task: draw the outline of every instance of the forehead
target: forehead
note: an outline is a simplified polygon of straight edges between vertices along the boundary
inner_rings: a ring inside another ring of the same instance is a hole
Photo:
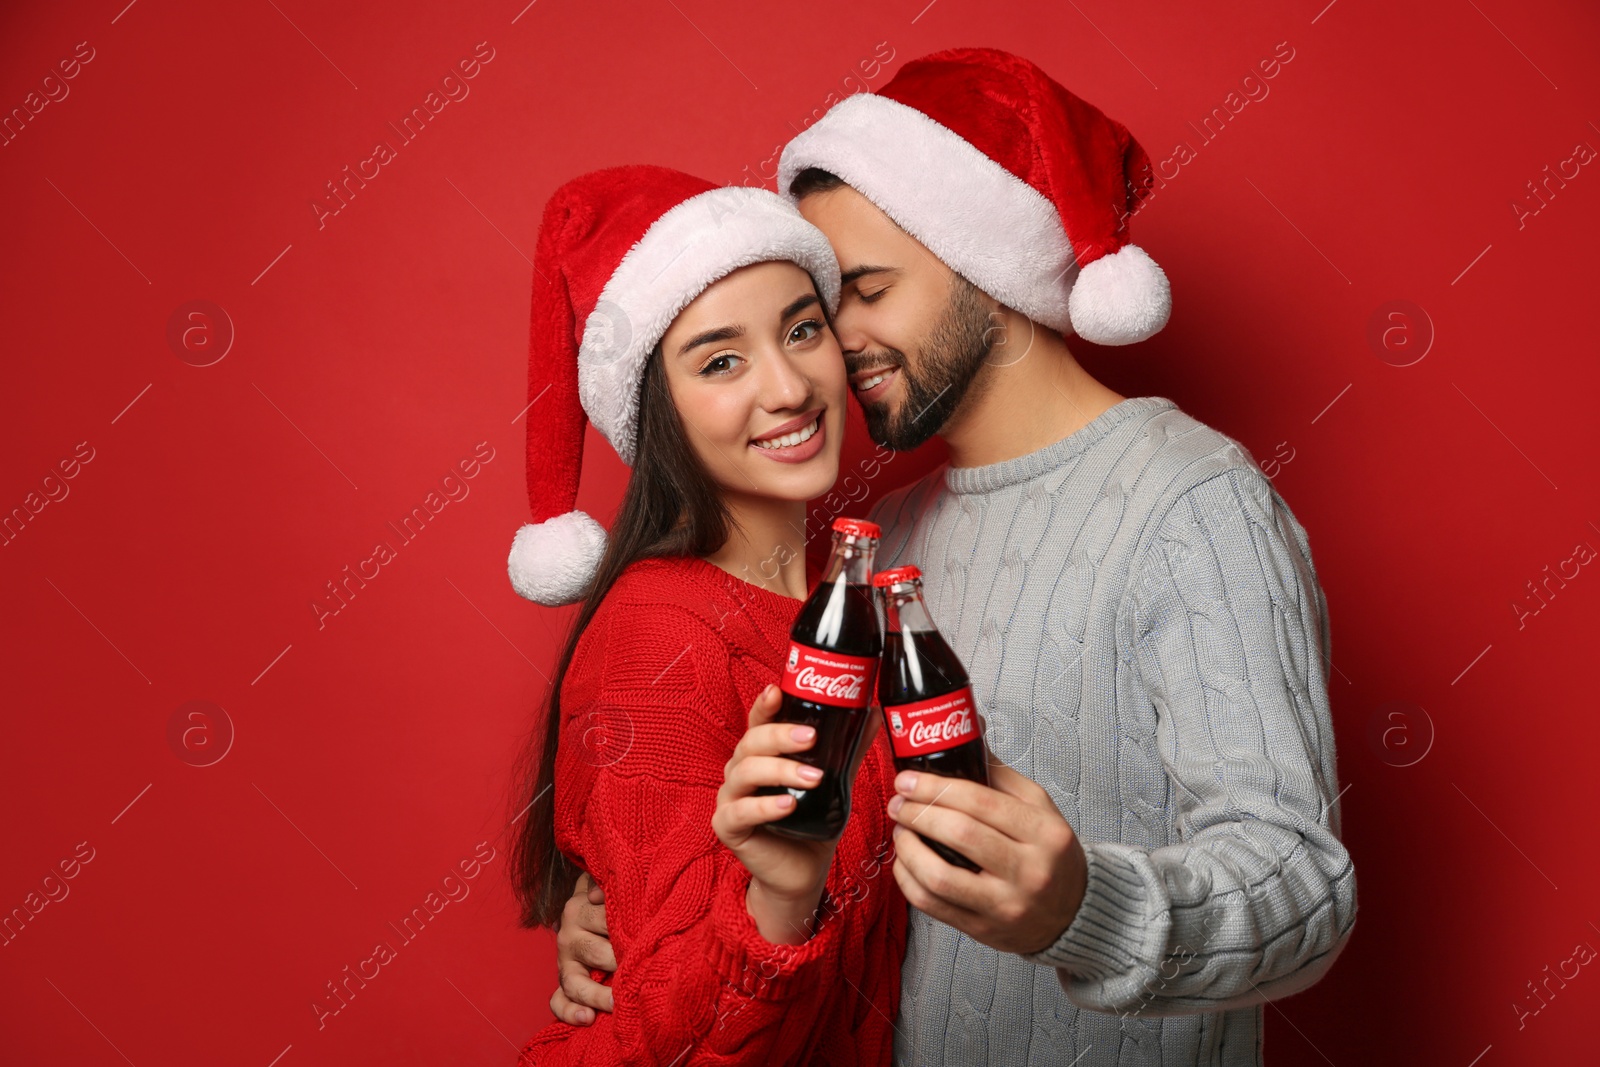
[[[833,247],[842,271],[847,273],[864,262],[882,266],[909,266],[926,250],[873,203],[850,186],[842,186],[835,189],[806,196],[797,203],[802,215],[825,234]]]
[[[664,336],[664,341],[670,341],[711,326],[736,325],[755,328],[778,318],[782,310],[800,296],[814,291],[810,277],[804,269],[790,261],[769,261],[739,268],[708,286],[678,314]]]

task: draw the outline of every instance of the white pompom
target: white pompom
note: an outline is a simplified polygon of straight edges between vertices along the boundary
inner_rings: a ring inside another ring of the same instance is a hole
[[[508,560],[508,571],[513,588],[523,597],[546,606],[559,606],[572,603],[584,597],[605,549],[606,530],[585,512],[572,511],[537,524],[525,524],[517,531]]]
[[[1113,253],[1102,256],[1081,269],[1069,293],[1068,310],[1074,332],[1086,340],[1102,345],[1123,345],[1143,340],[1155,334],[1166,324],[1171,310],[1170,284],[1162,269],[1138,246],[1130,244]]]

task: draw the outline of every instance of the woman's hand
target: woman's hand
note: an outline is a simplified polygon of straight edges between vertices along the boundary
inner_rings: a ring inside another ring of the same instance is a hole
[[[783,754],[807,750],[815,741],[814,728],[772,721],[781,706],[781,690],[770,684],[752,705],[747,730],[725,768],[725,782],[719,790],[712,825],[716,835],[753,875],[746,906],[763,938],[775,944],[800,944],[811,935],[806,921],[814,917],[838,841],[818,842],[791,839],[769,832],[764,825],[793,812],[795,800],[787,794],[764,796],[755,793],[762,786],[811,788],[820,780],[821,772]]]

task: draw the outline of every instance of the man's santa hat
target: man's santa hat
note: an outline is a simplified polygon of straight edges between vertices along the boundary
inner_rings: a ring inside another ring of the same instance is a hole
[[[1005,305],[1055,330],[1100,344],[1121,345],[1149,338],[1167,323],[1171,303],[1168,279],[1152,259],[1129,239],[1128,221],[1153,180],[1149,158],[1127,129],[1070,92],[1026,59],[992,48],[957,48],[909,61],[880,91],[849,96],[789,143],[781,155],[777,183],[785,194],[798,173],[815,167],[840,177],[959,274]]]
[[[600,170],[574,179],[554,192],[545,207],[536,248],[532,300],[526,478],[533,519],[516,533],[507,564],[512,585],[521,596],[552,607],[582,598],[604,551],[606,532],[593,518],[575,509],[586,422],[592,422],[626,464],[633,464],[641,383],[647,360],[679,312],[714,282],[744,266],[770,261],[791,261],[808,271],[830,313],[838,308],[838,263],[824,235],[804,220],[790,202],[764,189],[721,187],[666,167],[639,165]]]

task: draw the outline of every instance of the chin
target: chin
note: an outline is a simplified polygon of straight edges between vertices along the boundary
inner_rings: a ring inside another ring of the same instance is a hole
[[[839,477],[842,453],[843,417],[836,417],[843,407],[833,407],[823,424],[824,440],[820,452],[801,463],[781,464],[753,456],[743,467],[745,476],[739,480],[743,484],[731,488],[776,500],[803,503],[820,498],[831,492]]]
[[[821,498],[831,491],[838,479],[840,463],[838,455],[828,457],[818,456],[802,470],[795,471],[792,475],[781,479],[768,479],[767,484],[762,486],[764,492],[775,498],[801,503]]]
[[[870,409],[863,409],[864,420],[867,426],[869,434],[875,443],[881,443],[884,436],[884,431],[896,425],[897,411],[890,404],[873,404]]]

